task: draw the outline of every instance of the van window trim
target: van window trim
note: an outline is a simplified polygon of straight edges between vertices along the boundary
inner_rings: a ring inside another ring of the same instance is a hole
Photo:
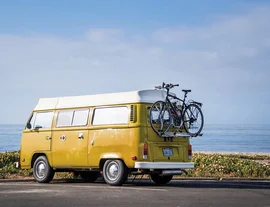
[[[32,125],[30,130],[34,130],[34,126],[36,125],[36,118],[37,114],[46,113],[53,113],[50,127],[48,128],[39,128],[39,132],[41,130],[51,130],[53,125],[54,117],[54,115],[55,111],[51,110],[47,110],[49,111],[34,111],[32,114],[32,118],[34,118],[33,127]]]
[[[83,108],[85,109],[80,109],[76,110],[75,108],[73,115],[72,121],[72,125],[70,126],[75,127],[81,127],[88,126],[89,122],[89,118],[91,110],[90,108]],[[86,124],[84,125],[73,125],[75,114],[76,111],[86,111],[87,109],[88,112],[86,122]]]
[[[29,117],[24,129],[31,130],[32,130],[35,123],[36,115],[37,112],[32,112],[30,116],[31,117]],[[32,126],[31,124],[31,129],[29,129],[27,128],[27,124],[31,122],[32,120],[33,122]]]
[[[129,124],[129,112],[128,115],[127,123],[123,123],[115,124],[117,123],[111,124],[93,124],[93,123],[95,116],[95,110],[97,109],[112,108],[126,108],[130,111],[129,107],[127,106],[129,105],[124,105],[120,106],[102,106],[93,108],[92,114],[91,125],[91,126],[95,127],[102,126],[128,126]]]
[[[78,109],[60,109],[56,112],[57,114],[56,122],[55,123],[55,127],[58,128],[66,128],[73,127],[71,128],[82,127],[87,127],[89,124],[89,120],[91,112],[91,109],[89,108],[82,108]],[[62,111],[71,111],[73,112],[72,115],[71,125],[61,126],[57,126],[59,115],[60,112],[64,112]],[[72,125],[73,123],[75,112],[76,111],[84,111],[82,110],[86,110],[88,111],[87,120],[85,125]]]

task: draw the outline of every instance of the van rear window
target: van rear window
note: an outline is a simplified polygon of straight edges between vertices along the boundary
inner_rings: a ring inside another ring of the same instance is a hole
[[[117,124],[115,125],[122,124],[127,124],[128,122],[129,112],[127,107],[110,107],[106,108],[96,108],[94,112],[94,115],[92,124],[95,125],[110,125]]]

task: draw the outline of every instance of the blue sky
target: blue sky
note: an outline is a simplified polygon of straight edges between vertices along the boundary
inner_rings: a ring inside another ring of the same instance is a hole
[[[230,0],[224,1],[208,0],[204,1],[198,0],[185,1],[173,0],[168,1],[162,0],[158,1],[152,0],[138,0],[134,1],[116,0],[112,1],[104,0],[95,1],[91,0],[79,0],[75,2],[70,0],[63,1],[52,1],[54,0],[40,1],[27,0],[21,1],[1,1],[1,12],[0,31],[4,33],[25,34],[35,32],[49,34],[74,35],[79,35],[90,27],[121,27],[136,33],[141,32],[148,31],[155,28],[176,26],[183,25],[197,25],[206,24],[209,22],[214,22],[214,19],[219,16],[243,12],[243,9],[268,1],[256,0],[258,1],[244,0]]]
[[[192,89],[190,98],[204,102],[203,110],[207,124],[270,124],[270,114],[268,110],[270,106],[270,70],[270,28],[269,24],[270,14],[270,1],[233,0],[222,1],[206,0],[180,1],[173,0],[165,1],[122,1],[118,0],[112,1],[35,1],[24,1],[0,1],[0,89],[1,99],[0,106],[3,110],[0,115],[0,123],[24,123],[40,97],[48,97],[91,94],[126,91],[150,88],[164,81],[168,82],[179,83],[180,87],[174,91],[182,97],[181,88]]]

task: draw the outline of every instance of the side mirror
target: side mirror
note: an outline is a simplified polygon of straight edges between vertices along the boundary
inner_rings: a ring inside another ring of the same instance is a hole
[[[34,129],[37,130],[38,130],[43,127],[39,125],[36,125]]]
[[[26,127],[27,129],[31,129],[32,127],[31,123],[27,123]]]

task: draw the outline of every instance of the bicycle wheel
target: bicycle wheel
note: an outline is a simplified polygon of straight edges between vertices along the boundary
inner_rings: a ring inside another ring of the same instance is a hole
[[[191,135],[191,136],[195,136],[199,135],[202,130],[204,123],[204,119],[203,114],[200,108],[200,107],[195,104],[191,104],[189,105],[188,105],[184,112],[184,118],[183,116],[184,122],[184,127],[187,133]]]
[[[172,122],[171,119],[170,114],[170,110],[169,106],[166,102],[162,101],[156,101],[151,107],[149,111],[149,118],[150,124],[153,130],[160,136],[167,132],[170,127]]]

